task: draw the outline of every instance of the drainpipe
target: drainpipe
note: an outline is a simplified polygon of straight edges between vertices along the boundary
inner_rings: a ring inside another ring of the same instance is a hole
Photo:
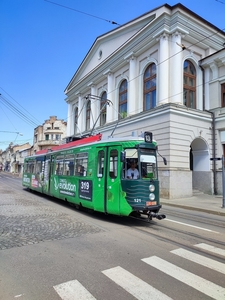
[[[202,84],[203,90],[203,111],[209,112],[211,114],[212,120],[212,133],[213,151],[213,185],[214,195],[217,195],[217,189],[216,172],[216,159],[215,161],[216,155],[216,145],[215,138],[216,140],[215,125],[215,113],[212,111],[206,110],[205,107],[205,75],[204,68],[200,65],[199,65],[202,71],[203,79],[203,86]]]

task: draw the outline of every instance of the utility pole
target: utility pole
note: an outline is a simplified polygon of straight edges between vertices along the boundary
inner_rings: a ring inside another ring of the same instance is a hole
[[[222,204],[221,208],[225,208],[225,170],[224,165],[225,159],[223,155],[222,158],[211,158],[209,159],[214,161],[218,160],[222,160],[222,189],[223,191]]]
[[[225,206],[225,181],[224,166],[224,156],[222,156],[222,182],[223,192],[222,207],[223,209]]]

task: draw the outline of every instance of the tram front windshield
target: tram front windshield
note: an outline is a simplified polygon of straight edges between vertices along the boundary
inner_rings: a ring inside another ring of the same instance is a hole
[[[125,174],[124,174],[126,179],[140,179],[138,178],[147,179],[158,179],[157,165],[156,154],[155,150],[149,149],[140,149],[139,154],[138,156],[138,152],[137,149],[126,149],[126,159],[125,170]],[[134,172],[135,176],[132,176]],[[133,171],[134,169],[135,167],[135,171]]]

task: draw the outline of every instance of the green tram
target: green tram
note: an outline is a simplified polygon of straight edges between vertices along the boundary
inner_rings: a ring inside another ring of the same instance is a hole
[[[153,216],[160,220],[166,216],[158,213],[161,207],[160,203],[157,158],[157,144],[153,141],[151,132],[146,132],[143,138],[113,138],[103,139],[101,134],[96,135],[79,139],[69,143],[54,147],[50,150],[42,150],[37,152],[35,156],[26,157],[24,161],[24,165],[22,181],[23,186],[29,189],[70,202],[76,206],[80,206],[103,213],[124,216],[137,216],[146,215],[151,220]],[[130,167],[136,163],[136,167],[134,173]],[[163,162],[166,163],[165,157]]]

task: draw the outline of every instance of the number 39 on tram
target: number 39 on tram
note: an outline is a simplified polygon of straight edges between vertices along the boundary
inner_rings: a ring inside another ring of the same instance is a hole
[[[25,158],[24,165],[22,182],[23,186],[29,189],[67,201],[77,206],[81,206],[95,211],[122,216],[135,216],[146,215],[150,220],[154,217],[158,219],[162,219],[166,216],[158,213],[161,207],[160,202],[160,196],[157,161],[157,144],[153,141],[151,132],[145,132],[144,138],[137,138],[133,137],[125,138],[113,138],[103,139],[101,134],[94,136],[86,137],[70,143],[54,147],[50,150],[43,150],[36,153],[36,155]],[[166,160],[164,157],[164,162],[166,165]]]

